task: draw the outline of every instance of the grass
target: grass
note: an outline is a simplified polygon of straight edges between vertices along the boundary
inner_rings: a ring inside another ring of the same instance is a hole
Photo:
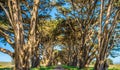
[[[114,65],[110,65],[109,67],[109,70],[120,70],[120,65],[118,64]]]
[[[7,66],[3,65],[0,65],[0,70],[14,70],[12,68],[6,65]]]
[[[42,66],[38,68],[33,68],[30,70],[52,70],[57,66],[50,66],[46,67]]]
[[[53,70],[56,66],[43,67],[43,66],[39,68],[33,68],[30,70]],[[79,70],[77,67],[71,66],[62,65],[62,67],[66,70]],[[89,70],[92,70],[94,69],[90,67]],[[83,70],[87,70],[89,69],[80,69]]]
[[[120,65],[110,65],[108,69],[109,70],[120,70]],[[77,67],[71,66],[62,65],[64,69],[71,70],[79,70]],[[80,69],[83,70],[93,70],[93,66],[91,66],[88,68]]]
[[[54,70],[55,67],[56,69],[56,66],[51,66],[47,67],[41,66],[42,67],[35,68],[31,68],[31,70]],[[71,66],[62,65],[62,67],[66,70],[79,70],[77,67]],[[120,65],[110,65],[108,70],[120,70]],[[0,70],[11,70],[13,69],[8,67],[6,68],[2,68],[0,65]],[[80,69],[83,70],[93,70],[93,66],[91,66],[88,68]]]
[[[14,70],[11,68],[0,68],[0,70]]]
[[[93,70],[93,67],[86,68],[82,69],[77,68],[79,67],[70,66],[62,65],[64,69],[69,70]]]

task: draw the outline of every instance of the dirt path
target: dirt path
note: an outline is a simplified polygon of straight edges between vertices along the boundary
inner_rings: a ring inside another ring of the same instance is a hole
[[[57,67],[53,70],[66,70],[60,65],[59,66],[55,66]]]

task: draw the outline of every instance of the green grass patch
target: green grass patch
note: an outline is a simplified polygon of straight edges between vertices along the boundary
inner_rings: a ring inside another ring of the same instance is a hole
[[[62,65],[63,68],[69,70],[80,70],[76,67],[72,66]]]
[[[118,64],[114,65],[110,65],[109,67],[109,70],[120,70],[120,65]]]
[[[62,65],[63,68],[69,70],[93,70],[95,68],[93,66],[91,67],[80,69],[77,67],[72,66]],[[110,65],[108,69],[109,70],[120,70],[120,65]]]
[[[78,67],[72,66],[62,65],[63,68],[67,70],[93,70],[93,67],[86,68],[80,69]]]
[[[0,68],[0,70],[14,70],[11,68]]]
[[[57,66],[49,66],[47,67],[41,66],[38,68],[31,68],[31,70],[52,70]]]
[[[91,66],[88,68],[80,69],[77,67],[72,66],[62,65],[62,67],[66,70],[93,70],[93,66]],[[55,66],[49,66],[47,67],[41,66],[37,68],[31,68],[31,70],[53,70],[57,67]],[[120,70],[120,65],[110,65],[108,70]],[[14,70],[11,68],[0,68],[0,70]]]

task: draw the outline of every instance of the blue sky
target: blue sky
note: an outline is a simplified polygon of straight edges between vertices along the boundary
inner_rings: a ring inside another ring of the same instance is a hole
[[[110,58],[113,60],[114,64],[120,64],[120,56],[114,58]]]
[[[0,53],[0,61],[6,62],[10,62],[12,59],[10,56],[1,52]],[[13,51],[13,50],[8,44],[4,45],[4,44],[0,42],[0,47],[5,48],[7,48],[9,50]]]

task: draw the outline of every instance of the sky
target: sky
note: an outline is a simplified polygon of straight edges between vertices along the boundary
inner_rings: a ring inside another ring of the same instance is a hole
[[[1,61],[4,62],[10,62],[12,59],[10,56],[4,53],[0,52],[0,63]],[[13,49],[9,46],[11,45],[6,44],[5,46],[1,41],[0,43],[0,47],[5,48],[11,51],[13,51]]]

